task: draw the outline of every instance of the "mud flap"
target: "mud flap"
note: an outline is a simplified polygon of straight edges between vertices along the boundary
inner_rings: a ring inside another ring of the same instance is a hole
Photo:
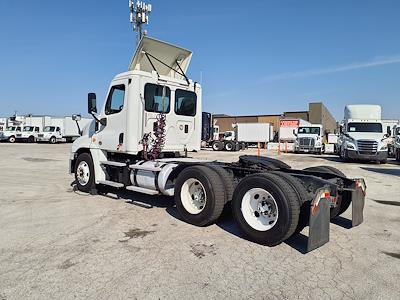
[[[309,228],[309,233],[307,245],[307,253],[323,245],[329,241],[330,219],[330,204],[331,202],[329,189],[322,188],[317,191],[317,195],[312,202],[310,207]]]
[[[360,225],[363,221],[363,211],[365,203],[366,187],[365,181],[362,179],[357,179],[355,183],[355,190],[351,191],[352,195],[351,194],[352,202],[352,227],[354,227]]]

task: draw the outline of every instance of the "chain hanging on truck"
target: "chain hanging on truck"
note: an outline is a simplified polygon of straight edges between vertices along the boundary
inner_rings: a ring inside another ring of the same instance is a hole
[[[140,142],[143,146],[143,156],[144,160],[153,160],[157,159],[160,155],[165,144],[166,134],[166,119],[165,110],[166,112],[165,104],[166,88],[164,84],[162,92],[162,110],[157,114],[156,118],[156,122],[154,123],[153,134],[149,133],[145,133],[141,141]]]

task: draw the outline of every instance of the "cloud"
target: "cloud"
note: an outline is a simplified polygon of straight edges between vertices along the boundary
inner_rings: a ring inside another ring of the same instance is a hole
[[[284,73],[275,75],[267,76],[261,79],[261,82],[290,79],[295,78],[301,78],[328,74],[348,71],[379,66],[400,63],[400,55],[393,56],[379,57],[369,61],[336,66],[318,69],[314,69],[302,71]]]

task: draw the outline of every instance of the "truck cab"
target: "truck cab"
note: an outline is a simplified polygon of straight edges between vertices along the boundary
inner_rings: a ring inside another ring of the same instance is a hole
[[[345,118],[340,127],[340,133],[338,141],[338,146],[339,156],[346,161],[352,159],[368,161],[375,161],[383,163],[387,163],[388,151],[388,143],[387,138],[391,136],[391,132],[383,132],[383,125],[381,119],[381,107],[378,105],[348,105],[345,109]]]
[[[62,139],[63,136],[62,135],[61,128],[58,126],[45,126],[43,130],[38,134],[37,141],[40,142],[49,142],[53,144]]]
[[[293,132],[296,136],[295,145],[295,152],[297,153],[301,152],[322,154],[323,150],[323,134],[322,125],[316,124],[312,124],[308,126],[302,126],[298,127],[297,132]]]
[[[0,133],[0,141],[8,141],[12,143],[13,143],[17,140],[16,139],[17,134],[20,134],[22,130],[22,127],[20,126],[8,126],[4,131]]]
[[[22,141],[35,142],[38,136],[40,129],[38,126],[24,126],[22,132],[17,133],[16,136],[17,141]]]
[[[396,125],[393,129],[394,137],[394,155],[396,159],[396,160],[400,162],[400,125]]]

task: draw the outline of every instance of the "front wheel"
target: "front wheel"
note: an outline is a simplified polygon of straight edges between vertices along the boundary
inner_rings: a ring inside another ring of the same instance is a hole
[[[55,138],[54,136],[50,138],[50,142],[51,144],[55,144],[57,140],[56,141],[56,136]]]
[[[249,240],[262,244],[270,246],[274,246],[282,242],[291,236],[295,231],[298,224],[300,211],[300,207],[297,194],[293,187],[277,175],[264,173],[246,176],[238,185],[235,190],[232,205],[233,215],[237,223],[239,228]]]
[[[91,156],[87,153],[83,153],[78,156],[78,157],[75,164],[75,179],[78,190],[89,193],[95,186],[94,170],[93,163]]]
[[[234,143],[229,141],[230,142],[226,142],[225,145],[225,150],[228,151],[233,151],[235,150],[235,146]]]
[[[12,137],[9,137],[8,141],[11,143],[15,143],[16,139],[14,136],[10,136]]]

